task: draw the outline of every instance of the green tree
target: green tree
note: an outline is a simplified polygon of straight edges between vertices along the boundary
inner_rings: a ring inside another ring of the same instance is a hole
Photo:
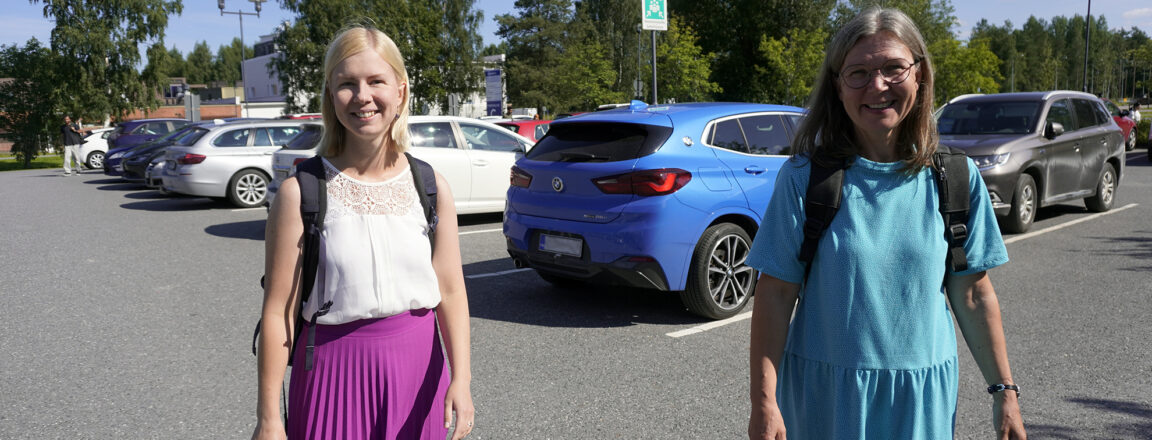
[[[25,168],[29,168],[33,159],[47,146],[59,144],[56,128],[63,124],[63,114],[53,110],[59,108],[59,95],[54,92],[59,86],[56,78],[60,61],[50,50],[42,46],[37,39],[32,38],[23,46],[0,46],[0,77],[12,78],[10,82],[0,82],[0,131],[6,132],[6,137],[13,142],[13,151]]]
[[[766,62],[763,66],[756,66],[756,74],[765,85],[768,101],[778,103],[801,106],[805,104],[812,89],[824,57],[824,43],[828,35],[823,29],[806,30],[799,28],[792,28],[785,37],[778,38],[768,37],[762,40],[760,50]]]
[[[838,29],[861,11],[869,7],[878,6],[897,9],[909,16],[919,29],[927,44],[931,46],[934,42],[954,38],[952,29],[956,24],[955,11],[949,0],[847,0],[838,4],[834,17],[834,28]]]
[[[51,33],[51,48],[60,58],[56,76],[58,80],[58,93],[68,97],[59,104],[66,113],[97,117],[126,114],[140,108],[155,109],[160,103],[140,79],[137,65],[141,62],[138,47],[147,46],[147,42],[162,40],[169,15],[182,13],[182,3],[178,0],[30,0],[33,4],[43,3],[43,16],[56,23]]]
[[[437,104],[446,111],[448,94],[474,90],[479,86],[481,71],[475,62],[479,57],[481,40],[477,30],[483,15],[473,9],[474,0],[412,0],[401,2],[382,0],[364,0],[356,2],[341,0],[281,0],[281,6],[297,15],[293,24],[282,29],[275,39],[281,54],[271,62],[279,74],[290,112],[319,111],[323,82],[323,58],[328,42],[345,26],[358,23],[372,25],[391,37],[405,57],[415,112]]]
[[[829,17],[837,0],[796,1],[792,0],[740,0],[720,2],[703,2],[695,0],[670,0],[669,9],[674,16],[682,17],[687,25],[699,33],[699,44],[703,52],[718,54],[712,69],[712,78],[722,89],[717,98],[722,100],[737,101],[767,102],[772,99],[767,82],[760,75],[750,75],[757,67],[768,69],[768,61],[761,49],[761,42],[768,38],[785,38],[790,29],[796,28],[811,31],[829,26]]]
[[[553,103],[547,108],[553,112],[561,110],[592,109],[603,103],[613,103],[626,101],[629,94],[615,90],[617,76],[610,61],[605,54],[605,49],[596,38],[587,38],[577,42],[571,42],[565,48],[565,52],[560,56],[553,82]]]
[[[551,111],[573,110],[562,106],[562,100],[558,97],[561,93],[553,79],[562,74],[560,65],[563,49],[570,41],[569,26],[575,19],[571,0],[517,0],[515,4],[519,15],[505,14],[494,17],[498,24],[497,35],[508,43],[508,59],[505,66],[508,99],[516,106],[523,107],[547,108]]]
[[[711,53],[704,53],[697,43],[698,39],[694,29],[673,16],[669,21],[668,31],[662,33],[657,46],[657,74],[658,98],[666,102],[672,99],[678,102],[711,101],[713,95],[722,92],[721,86],[710,80],[712,64],[717,57]]]
[[[213,56],[205,40],[196,43],[193,49],[189,54],[185,62],[185,77],[189,84],[206,84],[211,81],[216,80],[223,80],[216,76]]]
[[[242,79],[242,71],[241,64],[244,58],[251,57],[254,53],[252,47],[244,45],[239,38],[234,38],[229,45],[223,45],[219,46],[217,53],[211,64],[211,73],[210,79],[224,82],[231,86]]]
[[[148,48],[147,55],[148,62],[141,74],[141,78],[147,87],[155,93],[162,94],[169,83],[169,78],[173,76],[171,73],[178,65],[176,60],[172,58],[171,53],[164,45],[163,41],[158,41]]]
[[[945,39],[934,42],[928,50],[933,56],[935,79],[935,105],[944,105],[950,98],[969,93],[999,93],[1000,67],[1001,61],[991,50],[987,40],[972,40],[965,46],[955,39]]]

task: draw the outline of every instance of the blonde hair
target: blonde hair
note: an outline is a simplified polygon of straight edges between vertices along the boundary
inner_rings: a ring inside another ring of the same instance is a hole
[[[919,65],[921,75],[916,99],[910,112],[898,128],[896,151],[905,164],[903,171],[913,173],[933,164],[931,158],[938,145],[939,137],[932,113],[934,80],[933,66],[923,38],[917,27],[907,15],[896,9],[872,7],[862,12],[841,28],[827,45],[826,55],[808,104],[808,112],[797,132],[794,142],[794,155],[805,155],[822,164],[830,166],[859,154],[854,125],[840,100],[836,85],[837,76],[848,53],[861,39],[884,32],[893,35],[908,48]]]
[[[402,55],[393,40],[377,29],[362,25],[355,25],[340,32],[329,45],[324,60],[324,82],[321,111],[325,129],[321,141],[321,150],[323,155],[329,157],[339,156],[343,152],[346,133],[346,129],[337,118],[328,83],[336,66],[349,57],[365,50],[371,50],[378,54],[394,71],[400,83],[405,85],[397,119],[391,125],[390,136],[394,149],[399,153],[406,152],[409,146],[408,121],[410,113],[410,88],[406,86],[409,81]]]

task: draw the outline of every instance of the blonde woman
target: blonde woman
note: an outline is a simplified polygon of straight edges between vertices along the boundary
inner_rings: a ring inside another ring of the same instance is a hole
[[[432,244],[429,240],[430,227],[423,213],[405,152],[408,146],[409,84],[402,57],[394,42],[382,32],[368,27],[352,27],[340,33],[328,47],[324,63],[325,79],[322,106],[325,128],[322,158],[327,177],[327,209],[321,233],[318,272],[309,301],[303,304],[303,317],[315,316],[315,322],[305,322],[303,335],[315,328],[316,338],[313,369],[305,369],[303,360],[294,364],[290,381],[287,428],[281,423],[279,405],[281,385],[289,356],[301,359],[305,344],[298,344],[293,354],[291,337],[300,287],[302,225],[300,186],[294,177],[285,180],[270,211],[266,235],[266,287],[262,319],[265,324],[259,344],[258,422],[253,439],[445,439],[455,416],[454,440],[465,437],[474,425],[471,388],[469,312],[461,266],[455,207],[448,183],[437,173],[439,223]],[[318,302],[333,301],[326,313],[319,313]]]

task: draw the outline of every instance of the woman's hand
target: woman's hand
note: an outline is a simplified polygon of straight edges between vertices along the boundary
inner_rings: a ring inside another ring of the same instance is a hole
[[[278,422],[279,421],[266,424],[259,422],[256,427],[252,436],[252,440],[286,440],[286,433],[283,424]]]
[[[786,440],[786,430],[778,405],[770,404],[764,407],[753,408],[748,429],[748,435],[750,440]]]
[[[993,423],[996,428],[997,434],[997,438],[1003,440],[1026,440],[1027,436],[1024,428],[1019,408],[1017,395],[1008,391],[1004,391],[994,395],[993,416]]]
[[[475,419],[474,410],[469,384],[457,381],[453,381],[449,386],[445,396],[444,404],[445,404],[444,420],[446,429],[451,425],[453,412],[455,412],[456,418],[456,427],[451,438],[453,440],[458,440],[464,438],[472,431]]]

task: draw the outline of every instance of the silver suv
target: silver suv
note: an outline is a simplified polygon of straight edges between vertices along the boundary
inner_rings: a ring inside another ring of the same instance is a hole
[[[1029,230],[1038,208],[1083,198],[1088,210],[1100,212],[1111,209],[1124,167],[1124,140],[1121,129],[1114,121],[1098,98],[1090,94],[1071,91],[1052,91],[968,96],[952,101],[940,111],[938,122],[941,143],[964,150],[976,163],[987,186],[1002,228],[1007,232],[1019,233]]]
[[[268,190],[268,183],[272,174],[272,155],[301,132],[303,126],[320,124],[301,120],[269,120],[265,121],[245,121],[207,127],[197,127],[183,139],[194,138],[191,142],[183,142],[188,146],[175,146],[168,148],[161,177],[163,189],[170,192],[205,197],[226,198],[239,207],[247,208],[260,206],[264,203]]]

